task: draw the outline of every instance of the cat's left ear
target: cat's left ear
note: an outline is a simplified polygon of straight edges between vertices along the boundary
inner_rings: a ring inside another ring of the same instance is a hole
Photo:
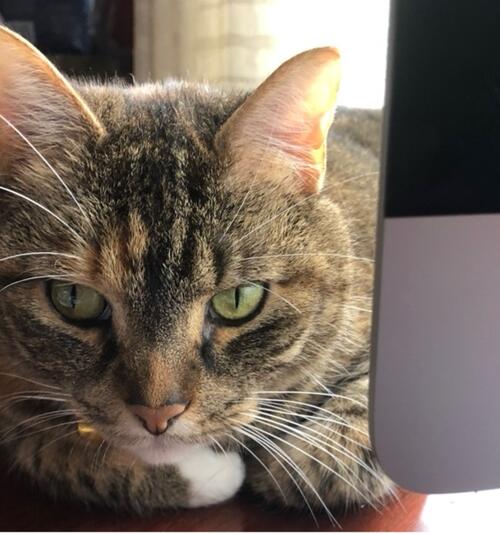
[[[328,132],[333,120],[340,77],[339,52],[333,48],[318,48],[299,54],[283,64],[257,88],[226,122],[216,137],[216,146],[220,152],[229,155],[232,169],[230,174],[232,180],[281,182],[288,190],[313,194],[321,189],[326,167],[326,141]]]
[[[67,80],[41,53],[22,37],[4,27],[0,27],[0,159],[4,160],[19,148],[23,147],[23,143],[12,127],[13,125],[40,148],[53,143],[55,139],[59,140],[67,138],[85,130],[99,136],[104,133],[104,129],[96,117]]]

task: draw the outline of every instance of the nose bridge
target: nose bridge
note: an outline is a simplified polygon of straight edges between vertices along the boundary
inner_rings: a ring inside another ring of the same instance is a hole
[[[163,352],[153,354],[150,360],[148,383],[146,387],[146,397],[151,400],[150,406],[157,406],[167,402],[172,404],[185,402],[191,394],[195,379],[192,367],[189,362],[192,360],[192,355],[185,352],[174,354],[170,351],[166,354]]]
[[[185,306],[181,313],[175,313],[160,324],[154,332],[150,332],[140,326],[142,321],[135,323],[128,335],[130,344],[122,351],[120,364],[121,370],[118,387],[124,391],[125,400],[131,404],[159,407],[167,403],[182,403],[189,400],[197,380],[200,369],[199,346],[201,342],[204,308],[200,303]],[[143,316],[142,320],[147,321]]]
[[[185,346],[181,346],[177,343],[169,343],[168,347],[162,345],[142,350],[128,358],[125,363],[126,387],[127,401],[131,404],[145,405],[151,407],[160,407],[166,404],[182,404],[189,400],[197,377],[198,367],[192,350]]]

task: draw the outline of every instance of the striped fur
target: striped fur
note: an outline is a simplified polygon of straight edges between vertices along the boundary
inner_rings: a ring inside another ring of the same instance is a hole
[[[376,188],[378,117],[375,113],[339,111],[330,141],[329,165],[323,192],[302,197],[285,187],[235,179],[239,166],[216,144],[217,133],[247,97],[193,84],[171,82],[139,87],[74,85],[87,110],[101,127],[68,127],[44,137],[42,124],[30,126],[34,138],[79,201],[77,206],[34,152],[16,140],[16,152],[1,162],[0,225],[0,258],[32,252],[50,251],[58,254],[26,255],[0,262],[0,288],[13,284],[0,293],[0,378],[0,445],[13,463],[53,495],[142,513],[189,504],[189,483],[174,466],[151,466],[140,459],[139,449],[166,449],[174,443],[203,443],[241,451],[248,463],[247,483],[264,498],[294,506],[318,508],[381,502],[392,488],[375,463],[367,435],[367,386],[371,264]],[[46,277],[64,277],[99,290],[113,306],[112,328],[80,328],[63,321],[52,308],[46,296]],[[271,283],[263,310],[253,320],[238,327],[213,327],[207,336],[204,327],[206,304],[214,293],[254,279]],[[189,408],[162,437],[147,435],[124,404],[131,397],[151,406],[161,403],[167,393],[193,398]],[[77,419],[94,425],[103,439],[88,441],[76,433]],[[7,126],[0,133],[8,143]]]

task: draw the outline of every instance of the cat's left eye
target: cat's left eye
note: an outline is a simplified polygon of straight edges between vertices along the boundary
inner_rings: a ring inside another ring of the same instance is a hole
[[[210,302],[212,314],[217,319],[227,324],[240,324],[249,320],[256,316],[262,308],[266,293],[266,288],[264,284],[260,283],[248,283],[221,292],[213,296]]]
[[[72,322],[79,323],[93,323],[103,321],[109,318],[110,314],[110,308],[104,297],[98,292],[92,288],[78,284],[74,284],[64,281],[57,280],[49,282],[48,292],[51,302],[57,311],[66,319]]]

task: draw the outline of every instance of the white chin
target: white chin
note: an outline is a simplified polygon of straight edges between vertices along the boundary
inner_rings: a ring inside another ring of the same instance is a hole
[[[136,457],[148,464],[155,465],[175,464],[182,460],[185,456],[190,454],[194,447],[199,447],[196,445],[183,444],[179,442],[160,440],[155,439],[155,440],[141,446],[135,445],[137,446],[123,447]]]

